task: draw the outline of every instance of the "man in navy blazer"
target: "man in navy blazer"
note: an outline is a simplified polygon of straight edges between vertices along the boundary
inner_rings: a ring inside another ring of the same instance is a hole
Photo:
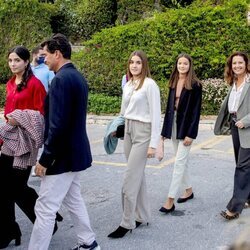
[[[45,128],[44,149],[35,169],[36,175],[41,177],[41,184],[38,198],[35,206],[36,218],[29,245],[29,250],[44,250],[48,249],[53,230],[56,213],[59,209],[62,203],[68,208],[78,237],[77,245],[71,249],[92,249],[99,250],[100,248],[95,239],[95,235],[91,228],[88,213],[81,194],[80,177],[80,171],[84,170],[91,166],[92,159],[89,142],[86,131],[86,118],[88,94],[88,88],[86,80],[76,69],[70,60],[71,56],[71,47],[65,36],[61,34],[57,34],[41,44],[45,52],[45,62],[51,71],[52,69],[56,74],[51,83],[51,86],[45,101]]]

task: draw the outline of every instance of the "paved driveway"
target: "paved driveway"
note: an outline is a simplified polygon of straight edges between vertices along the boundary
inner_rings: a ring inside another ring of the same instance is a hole
[[[104,150],[102,141],[105,130],[105,125],[97,124],[88,124],[88,131],[91,144],[94,162],[92,167],[81,174],[82,188],[82,193],[87,205],[93,228],[97,235],[97,239],[103,250],[173,250],[187,250],[224,249],[239,236],[241,232],[249,228],[250,209],[245,209],[238,220],[230,221],[225,221],[219,216],[219,212],[224,209],[232,194],[234,169],[234,162],[231,137],[214,137],[212,129],[212,124],[204,122],[200,126],[199,136],[193,145],[190,160],[190,168],[195,198],[183,204],[176,204],[176,211],[169,215],[163,215],[158,210],[163,204],[166,198],[173,168],[174,157],[171,142],[167,141],[165,145],[165,156],[160,164],[154,158],[148,161],[146,172],[147,181],[152,213],[152,220],[148,226],[144,225],[128,234],[122,239],[115,240],[107,238],[108,234],[119,226],[121,218],[121,199],[120,194],[126,163],[123,151],[123,141],[120,141],[116,152],[112,155],[107,155]],[[65,220],[59,224],[59,229],[51,240],[50,250],[66,250],[76,243],[76,238],[72,224],[67,211],[62,207],[61,212]],[[17,219],[23,234],[21,247],[15,247],[16,250],[27,249],[30,234],[33,226],[17,207]],[[38,177],[30,177],[30,185],[38,190],[40,182]],[[13,241],[8,249],[14,248]]]

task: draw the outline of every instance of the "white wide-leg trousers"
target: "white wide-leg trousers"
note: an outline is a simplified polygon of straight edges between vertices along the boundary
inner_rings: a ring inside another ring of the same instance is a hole
[[[175,160],[172,178],[169,190],[168,197],[171,198],[175,198],[177,193],[180,188],[186,189],[191,188],[191,186],[188,167],[188,160],[191,147],[191,145],[189,146],[184,146],[183,144],[183,140],[180,140],[176,139],[176,130],[177,132],[176,123],[176,115],[175,113],[175,118],[173,122],[172,137],[172,141],[174,149],[175,156]]]

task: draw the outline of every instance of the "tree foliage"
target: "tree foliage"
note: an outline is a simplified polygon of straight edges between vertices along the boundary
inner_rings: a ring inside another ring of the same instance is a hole
[[[9,74],[9,70],[7,66],[7,54],[10,48],[17,45],[23,45],[30,49],[31,49],[39,43],[46,37],[47,37],[51,34],[50,21],[50,17],[54,11],[53,6],[48,4],[40,3],[36,0],[1,0],[0,3],[0,67],[1,70],[0,79],[1,82],[5,82]]]
[[[86,49],[75,56],[75,59],[78,65],[85,73],[89,81],[91,91],[111,95],[121,95],[120,83],[122,75],[126,72],[127,59],[130,53],[135,50],[140,49],[144,50],[149,57],[151,69],[154,78],[163,89],[172,70],[176,58],[179,53],[184,52],[188,53],[193,57],[196,71],[198,75],[201,79],[212,78],[222,78],[226,59],[234,50],[244,50],[249,52],[250,39],[249,28],[246,23],[246,19],[245,15],[247,6],[246,2],[238,0],[234,0],[226,6],[205,6],[197,8],[193,7],[170,10],[162,14],[157,14],[152,18],[117,27],[110,29],[105,29],[93,36],[93,39],[85,43]]]
[[[57,14],[52,18],[52,27],[54,32],[59,32],[64,34],[70,37],[71,41],[86,40],[90,38],[95,32],[99,31],[103,28],[109,27],[114,25],[116,19],[117,5],[116,0],[86,0],[82,1],[76,0],[58,0],[54,2],[58,10]]]

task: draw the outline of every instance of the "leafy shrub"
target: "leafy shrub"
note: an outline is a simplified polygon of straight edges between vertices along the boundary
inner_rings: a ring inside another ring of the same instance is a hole
[[[194,1],[192,0],[162,0],[158,1],[148,0],[121,0],[117,1],[118,6],[117,11],[117,19],[116,24],[126,24],[153,16],[155,14],[153,13],[161,12],[165,12],[167,7],[168,8],[179,8],[182,6],[186,6],[192,3]]]
[[[47,37],[51,34],[50,23],[50,17],[54,10],[52,5],[43,3],[39,3],[38,0],[1,0],[0,3],[0,47],[0,81],[5,83],[9,76],[10,72],[7,65],[7,61],[6,57],[9,49],[17,45],[23,45],[30,49],[31,49],[42,41],[46,37]]]
[[[194,0],[194,5],[197,6],[205,6],[212,5],[214,6],[219,5],[226,4],[228,0]]]
[[[162,5],[160,2],[157,6],[152,0],[119,0],[118,3],[117,15],[117,19],[116,23],[119,24],[126,24],[131,22],[140,20],[140,19],[152,16],[155,11],[160,11],[162,7]]]
[[[120,112],[121,102],[121,97],[115,97],[109,96],[102,94],[95,94],[91,93],[89,94],[88,107],[88,111],[89,113],[100,114],[116,114]]]
[[[81,1],[61,0],[57,0],[55,4],[58,10],[57,14],[52,18],[52,27],[54,32],[58,32],[63,33],[69,37],[71,41],[86,40],[90,38],[95,32],[99,31],[103,28],[112,26],[115,22],[116,18],[116,14],[117,8],[116,1],[110,0],[101,0],[97,1],[89,0]]]
[[[219,109],[225,97],[228,92],[229,87],[228,86],[225,82],[224,80],[215,78],[214,79],[210,78],[202,81],[203,92],[202,109],[202,114],[205,115],[217,115],[219,111]]]
[[[193,57],[197,75],[200,79],[213,78],[222,78],[226,59],[234,50],[242,50],[249,51],[249,28],[246,22],[246,11],[247,7],[246,0],[233,0],[225,6],[208,6],[196,8],[192,6],[184,9],[169,10],[168,12],[160,14],[156,14],[153,18],[109,29],[105,29],[93,36],[93,39],[85,43],[85,50],[81,51],[74,58],[80,69],[84,70],[84,72],[90,84],[90,90],[94,93],[103,93],[110,96],[120,96],[121,92],[120,87],[120,83],[122,76],[126,70],[127,59],[132,51],[138,49],[144,50],[148,56],[153,77],[162,89],[170,75],[175,61],[178,54],[182,52],[188,53]]]

